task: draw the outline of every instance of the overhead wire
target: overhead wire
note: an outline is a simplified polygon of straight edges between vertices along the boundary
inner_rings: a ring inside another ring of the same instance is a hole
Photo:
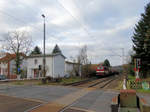
[[[69,10],[65,8],[63,4],[58,1],[60,0],[56,0],[59,5],[67,12],[68,12],[69,15],[78,23],[89,36],[93,38],[93,36],[89,33],[88,29],[85,27],[85,25],[80,22],[78,18],[77,20],[77,16],[76,18],[70,11],[67,11]]]
[[[83,29],[88,35],[90,38],[94,38],[91,34],[90,32],[89,34],[89,32],[85,25],[79,21],[79,19],[73,15],[70,11],[67,11],[69,10],[65,8],[63,4],[58,1],[60,0],[56,0],[59,5],[73,18]],[[116,53],[111,49],[112,50],[108,50],[110,51],[114,54],[116,54],[116,56],[123,57],[117,53]],[[36,11],[32,9],[32,8],[27,5],[25,5],[34,11],[35,13]]]
[[[39,12],[35,10],[35,9],[30,6],[26,4],[20,4],[20,5],[27,7],[33,11],[35,13],[39,13]],[[52,37],[57,37],[53,35],[48,32],[45,33],[49,36],[52,36],[50,38],[54,40],[60,41],[59,40],[58,38],[54,38]],[[15,1],[17,2],[18,0]],[[45,21],[47,21],[46,19]],[[40,31],[41,31],[41,30],[40,29]]]
[[[63,4],[58,1],[60,0],[56,0],[57,2],[57,4],[58,2],[60,6],[67,12],[68,12],[69,15],[81,26],[88,35],[89,37],[94,38],[89,32],[85,25],[79,21],[80,20],[76,18],[78,17],[76,17],[69,11],[65,8]],[[24,5],[31,9],[35,12],[37,13],[34,9],[27,5]],[[111,52],[118,55],[118,54],[114,52],[111,50],[110,49]],[[119,55],[120,57],[122,56],[120,55]],[[52,36],[52,35],[51,34],[51,36]]]
[[[76,18],[78,17],[76,17],[69,11],[68,10],[68,8],[67,10],[61,2],[58,1],[60,0],[56,0],[59,5],[67,12],[68,12],[68,14],[81,26],[88,35],[90,38],[94,38],[91,34],[91,32],[90,34],[87,28],[86,28],[84,24],[79,21],[80,20]],[[111,50],[110,50],[113,54],[117,54],[118,55],[118,54]],[[121,55],[118,56],[122,57]]]
[[[1,10],[0,9],[0,13],[7,16],[11,18],[19,23],[23,23],[24,25],[28,23],[23,20],[8,13],[8,12]],[[42,32],[42,30],[37,27],[33,26],[35,25],[30,24],[29,26],[33,28],[34,29],[39,32],[39,31]],[[49,37],[54,40],[59,40],[57,39],[51,38],[56,36],[53,35],[48,33],[47,34],[52,37]],[[31,9],[28,5],[25,6],[27,6]]]
[[[65,8],[63,4],[58,1],[60,0],[56,0],[57,2],[58,3],[59,3],[62,8],[67,12],[68,12],[69,15],[80,25],[90,38],[94,38],[91,34],[90,32],[89,34],[89,32],[85,25],[79,21],[80,20],[76,18],[78,17],[76,17],[69,11],[67,11],[69,10]],[[17,19],[19,18],[13,16],[5,11],[0,10],[0,14],[1,13],[8,16],[12,18],[18,22],[26,24],[27,23],[23,20],[21,19]],[[36,27],[31,24],[30,26],[31,26],[35,29],[41,32],[41,29],[40,29]],[[27,5],[24,6],[31,8],[29,9],[33,9],[31,10],[35,12],[37,11],[33,10],[34,9]],[[114,54],[116,54],[119,55],[113,51],[113,50],[109,50]],[[50,36],[55,37],[54,35],[50,35]],[[58,40],[57,38],[56,40]],[[121,56],[120,54],[119,56]]]

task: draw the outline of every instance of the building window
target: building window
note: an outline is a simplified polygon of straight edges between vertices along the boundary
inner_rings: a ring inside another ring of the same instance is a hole
[[[37,64],[38,63],[36,58],[34,61],[34,64]]]

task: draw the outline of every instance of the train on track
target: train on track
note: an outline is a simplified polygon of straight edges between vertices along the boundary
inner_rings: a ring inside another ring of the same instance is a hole
[[[112,68],[113,67],[103,66],[102,64],[98,64],[100,65],[97,65],[96,70],[96,76],[99,77],[112,75],[117,74],[118,74],[120,73]]]

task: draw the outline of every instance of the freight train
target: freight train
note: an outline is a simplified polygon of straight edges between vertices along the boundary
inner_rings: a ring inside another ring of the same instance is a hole
[[[96,69],[96,76],[100,77],[101,76],[106,76],[111,75],[118,74],[120,73],[110,67],[104,66],[101,64],[97,66]]]

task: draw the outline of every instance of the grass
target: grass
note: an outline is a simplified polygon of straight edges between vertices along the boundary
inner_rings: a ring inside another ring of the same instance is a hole
[[[146,78],[141,80],[146,81],[150,82],[150,78]]]
[[[58,83],[54,82],[49,82],[45,84],[42,83],[42,81],[38,82],[34,85],[40,85],[38,86],[43,85],[58,85]]]
[[[128,76],[127,89],[132,89],[130,87],[130,83],[128,82],[132,81],[135,81],[135,76],[129,75]],[[142,88],[140,89],[134,89],[139,93],[150,93],[150,89],[148,90],[146,90]],[[123,89],[123,81],[124,80],[120,81],[118,85],[118,86],[114,89],[119,90]],[[149,83],[150,79],[150,78],[145,78],[147,79],[142,79],[142,81],[148,81]]]
[[[150,88],[149,90],[141,89],[136,89],[135,88],[136,92],[141,93],[150,93]],[[120,81],[118,86],[114,89],[119,90],[123,89],[123,81]],[[127,89],[131,89],[128,81],[127,85]]]
[[[35,85],[39,82],[41,81],[39,80],[20,80],[16,81],[8,82],[9,84],[16,85]]]
[[[121,90],[123,87],[123,82],[121,81],[120,80],[118,86],[114,89],[118,90]]]
[[[63,78],[59,81],[58,82],[52,81],[45,84],[43,84],[41,80],[25,80],[17,81],[9,82],[9,84],[16,85],[62,85],[70,83],[79,82],[77,81],[86,80],[81,78],[82,77],[70,77],[68,78]]]
[[[41,81],[37,83],[37,85],[62,85],[76,82],[83,80],[85,80],[80,77],[70,77],[68,78],[63,78],[58,82],[56,82],[52,81],[45,84],[42,83]]]
[[[135,76],[129,75],[128,74],[128,79],[131,81],[135,80]]]
[[[24,82],[18,81],[14,82],[11,84],[18,85],[24,85]]]
[[[68,78],[63,78],[60,83],[61,84],[65,84],[77,82],[83,80],[81,77],[72,77]]]
[[[148,90],[140,89],[135,90],[140,93],[150,93],[150,89]]]
[[[135,76],[129,75],[128,78],[127,89],[131,89],[130,86],[129,80],[130,81],[135,81]],[[137,92],[142,93],[150,93],[150,89],[146,90],[142,88],[140,89],[135,89]],[[142,79],[142,82],[147,81],[145,82],[150,81],[150,78],[145,78],[147,79]]]

